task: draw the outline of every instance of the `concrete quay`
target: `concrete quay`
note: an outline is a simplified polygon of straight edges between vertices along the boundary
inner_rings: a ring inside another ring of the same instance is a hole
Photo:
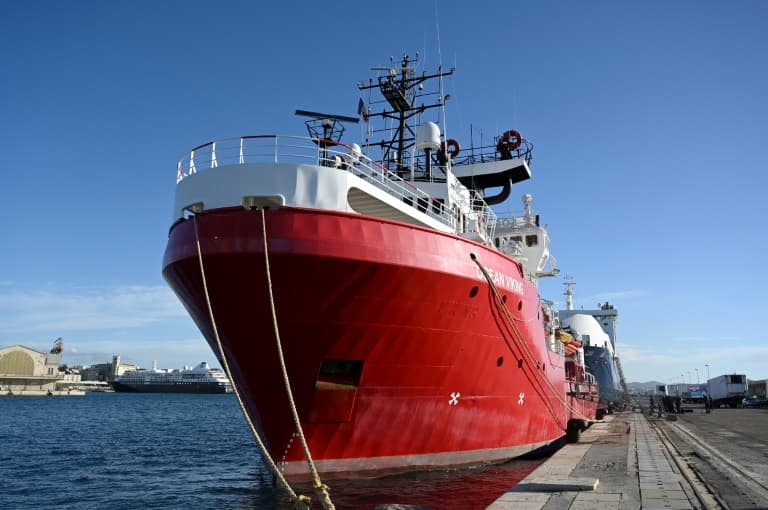
[[[579,442],[566,445],[519,483],[492,503],[486,510],[624,510],[641,509],[645,510],[668,509],[678,510],[703,508],[692,488],[674,463],[670,462],[666,448],[643,414],[636,412],[625,412],[608,416],[602,421],[594,424],[583,433]]]
[[[5,396],[11,397],[14,396],[85,396],[85,391],[77,389],[53,390],[27,389],[21,389],[17,388],[15,389],[0,389],[0,397]]]

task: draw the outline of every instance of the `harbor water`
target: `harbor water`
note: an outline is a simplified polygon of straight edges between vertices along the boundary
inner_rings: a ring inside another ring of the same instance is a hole
[[[275,487],[268,469],[261,459],[252,436],[232,395],[90,393],[83,397],[0,397],[0,509],[51,509],[64,507],[125,509],[182,508],[207,509],[290,509],[286,494]],[[484,508],[504,491],[537,467],[543,460],[531,459],[513,461],[502,465],[406,474],[370,480],[329,481],[336,509],[372,509],[377,505],[398,503],[422,506],[436,510]],[[298,486],[297,492],[311,494],[310,486]]]

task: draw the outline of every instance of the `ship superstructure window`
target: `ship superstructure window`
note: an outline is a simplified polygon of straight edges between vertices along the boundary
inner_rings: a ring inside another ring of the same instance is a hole
[[[362,372],[363,364],[363,360],[339,360],[325,359],[322,363],[318,374],[317,381],[320,382],[358,386]]]
[[[535,246],[538,244],[538,236],[534,234],[535,235],[526,235],[525,239],[526,241],[526,246],[530,247]]]

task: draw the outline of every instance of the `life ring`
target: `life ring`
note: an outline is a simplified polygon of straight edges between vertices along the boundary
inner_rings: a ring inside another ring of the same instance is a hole
[[[459,142],[454,139],[449,139],[443,142],[440,149],[440,156],[443,160],[447,159],[447,156],[450,155],[450,158],[453,159],[457,157],[460,152],[461,148]],[[448,151],[449,146],[452,150]]]
[[[509,130],[504,132],[496,147],[497,152],[501,153],[502,156],[507,155],[511,156],[511,151],[515,150],[521,146],[523,138],[521,134],[515,130]]]

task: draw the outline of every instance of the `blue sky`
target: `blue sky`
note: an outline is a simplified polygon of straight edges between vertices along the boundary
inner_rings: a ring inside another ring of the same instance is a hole
[[[47,351],[57,336],[65,338],[65,363],[88,364],[107,361],[115,353],[144,366],[177,367],[215,358],[161,277],[161,260],[170,223],[177,159],[191,147],[215,138],[262,133],[305,134],[303,120],[292,115],[296,108],[355,115],[359,94],[355,84],[369,76],[369,68],[418,50],[426,70],[441,62],[458,69],[449,91],[448,131],[452,139],[469,140],[469,124],[491,136],[516,128],[534,143],[533,179],[516,186],[509,202],[497,207],[498,212],[520,211],[519,196],[528,192],[549,228],[560,269],[576,279],[576,306],[588,308],[608,299],[620,310],[619,350],[628,380],[637,381],[705,378],[706,363],[712,376],[735,372],[754,378],[768,378],[768,353],[759,319],[765,311],[768,207],[763,196],[768,180],[768,36],[765,30],[768,2],[654,1],[638,2],[426,2],[147,2],[6,2],[0,20],[0,197],[4,211],[0,218],[0,345],[21,344]],[[562,278],[541,283],[542,296],[562,302]]]

